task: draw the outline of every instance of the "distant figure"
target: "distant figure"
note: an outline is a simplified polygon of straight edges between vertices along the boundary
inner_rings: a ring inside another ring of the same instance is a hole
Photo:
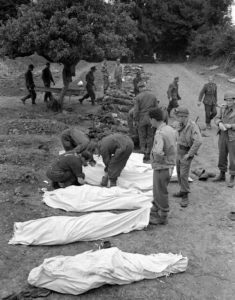
[[[116,65],[114,71],[114,78],[116,82],[116,85],[117,89],[121,89],[122,88],[122,84],[123,68],[121,64],[120,65],[120,60],[119,57],[116,61]]]
[[[157,61],[157,56],[156,52],[153,53],[153,58],[155,64]]]
[[[203,98],[203,101],[205,109],[205,120],[207,129],[211,129],[211,121],[217,114],[216,105],[217,107],[217,85],[213,82],[214,78],[213,76],[209,76],[208,81],[203,87],[199,95],[198,104],[198,106],[200,106]]]
[[[102,69],[101,70],[103,74],[103,89],[105,95],[109,87],[109,74],[108,69],[107,60],[105,57],[102,65]]]
[[[30,64],[26,73],[25,74],[25,81],[26,87],[29,93],[29,94],[21,99],[22,103],[25,104],[25,101],[30,98],[32,99],[32,105],[34,105],[36,104],[35,99],[36,101],[36,95],[37,97],[35,90],[35,86],[33,78],[33,74],[32,72],[34,68],[34,65],[32,64]]]
[[[190,56],[188,53],[186,56],[186,60],[188,63]]]
[[[87,92],[79,101],[81,105],[84,100],[84,99],[91,98],[91,101],[92,105],[95,105],[95,100],[96,96],[94,91],[95,85],[94,80],[95,82],[94,73],[96,71],[96,67],[94,66],[92,67],[91,67],[89,72],[87,73],[86,78],[86,83],[87,81],[86,88]]]
[[[133,78],[134,92],[134,93],[136,97],[139,93],[139,86],[138,86],[142,79],[141,77],[141,73],[140,70],[138,70],[134,79]]]
[[[50,64],[51,63],[47,62],[45,67],[42,72],[42,78],[44,85],[46,88],[50,88],[51,82],[55,85],[54,78],[53,80],[52,74],[50,70]],[[49,101],[50,100],[52,95],[50,91],[46,91],[44,97],[44,102],[47,102],[49,97]]]
[[[82,185],[86,182],[84,181],[85,175],[83,172],[82,167],[87,165],[90,160],[92,160],[92,155],[88,151],[84,151],[80,154],[74,153],[67,153],[60,155],[56,161],[50,166],[46,173],[47,176],[51,181],[52,186],[54,189],[67,187],[71,185]]]
[[[173,83],[170,84],[167,91],[167,95],[169,100],[168,109],[167,107],[168,116],[170,117],[171,110],[177,108],[179,106],[178,101],[179,100],[181,100],[181,97],[179,96],[178,87],[179,77],[175,77]]]

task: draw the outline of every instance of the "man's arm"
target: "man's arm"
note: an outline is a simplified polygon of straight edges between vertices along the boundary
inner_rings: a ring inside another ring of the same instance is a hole
[[[134,107],[133,116],[135,122],[138,122],[139,120],[139,100],[138,95],[135,99]]]
[[[173,86],[174,85],[170,84],[167,91],[167,94],[169,101],[172,97],[172,92]]]
[[[198,151],[202,143],[202,138],[199,128],[195,123],[192,129],[192,134],[191,132],[192,136],[193,142],[192,146],[191,146],[187,156],[189,157],[193,157]]]
[[[206,89],[206,87],[205,84],[199,94],[198,102],[201,102],[204,96]]]

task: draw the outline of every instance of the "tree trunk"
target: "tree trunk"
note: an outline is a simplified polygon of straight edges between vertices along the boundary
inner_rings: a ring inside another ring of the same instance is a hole
[[[69,85],[72,81],[72,76],[75,76],[75,72],[76,64],[68,65],[70,64],[64,64],[63,71],[62,70],[62,75],[64,87],[63,87],[59,96],[58,102],[60,106],[60,111],[63,111],[63,107],[64,99],[66,93],[69,88]]]

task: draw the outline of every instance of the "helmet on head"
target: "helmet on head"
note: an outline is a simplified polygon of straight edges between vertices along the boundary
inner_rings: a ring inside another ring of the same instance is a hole
[[[235,92],[231,91],[229,91],[225,93],[224,96],[224,97],[225,102],[227,99],[234,99],[235,101]]]

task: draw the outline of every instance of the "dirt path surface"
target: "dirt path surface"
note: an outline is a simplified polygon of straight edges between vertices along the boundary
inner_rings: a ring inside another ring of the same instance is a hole
[[[228,189],[224,183],[202,182],[195,179],[191,185],[190,204],[188,208],[182,209],[178,200],[174,199],[171,195],[178,190],[177,184],[170,184],[170,206],[169,224],[165,226],[150,226],[147,231],[133,232],[108,239],[123,251],[146,254],[162,252],[181,253],[189,258],[189,266],[185,273],[174,275],[158,280],[147,280],[124,286],[105,286],[75,298],[83,300],[138,299],[188,300],[192,299],[209,300],[215,299],[222,300],[234,300],[235,288],[235,269],[234,252],[235,246],[234,223],[227,218],[228,211],[235,207],[235,189]],[[24,221],[52,215],[71,215],[44,206],[41,202],[41,196],[38,191],[45,177],[44,173],[47,166],[55,157],[61,147],[58,136],[62,129],[72,123],[87,126],[78,117],[92,108],[89,104],[85,104],[81,107],[74,99],[70,104],[77,113],[77,119],[72,115],[51,114],[45,111],[42,101],[34,108],[28,103],[24,108],[18,97],[0,97],[1,116],[0,142],[1,162],[0,227],[0,298],[14,292],[19,292],[25,287],[30,270],[42,263],[43,259],[59,255],[73,255],[92,249],[97,249],[96,242],[82,242],[64,246],[44,247],[36,247],[14,246],[7,244],[12,234],[13,223],[17,221]],[[161,103],[167,105],[166,91],[169,84],[175,76],[180,76],[179,89],[183,104],[190,108],[191,116],[193,120],[200,115],[200,122],[204,123],[204,110],[196,105],[199,92],[206,79],[198,73],[202,68],[194,65],[170,64],[145,64],[144,70],[152,74],[151,81],[152,89],[156,92]],[[206,132],[199,155],[194,159],[193,166],[201,166],[212,171],[217,171],[217,159],[218,155],[216,129],[214,125],[212,130]],[[222,79],[216,77],[219,93],[219,97],[221,104],[223,92],[228,88],[233,87]],[[76,299],[72,296],[53,293],[46,299]],[[28,134],[22,134],[19,123],[14,123],[17,119],[23,122],[23,127],[27,126]],[[38,131],[41,123],[46,127],[49,121],[51,126],[46,133]],[[28,125],[27,120],[34,120],[38,122],[36,128]],[[49,150],[41,150],[40,145],[46,145]],[[79,71],[87,71],[87,66]],[[19,187],[19,193],[14,189]],[[69,118],[71,123],[65,121]]]

